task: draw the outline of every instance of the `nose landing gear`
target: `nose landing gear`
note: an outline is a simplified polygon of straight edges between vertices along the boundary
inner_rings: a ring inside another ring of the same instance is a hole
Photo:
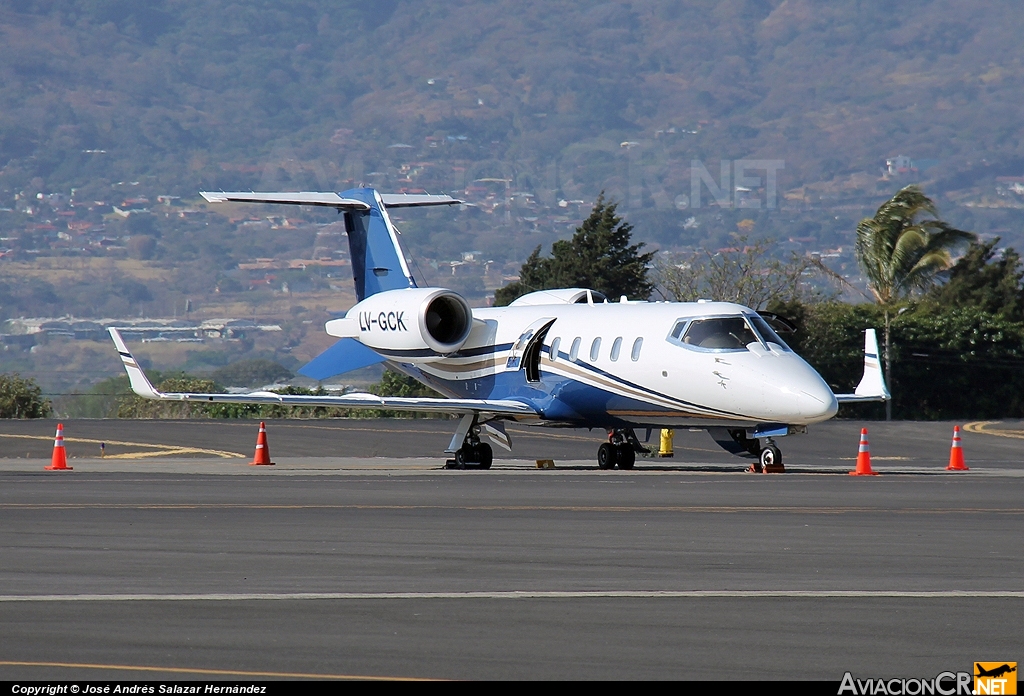
[[[780,449],[771,438],[767,438],[765,447],[760,450],[757,463],[751,465],[749,471],[757,473],[784,473],[783,457]]]

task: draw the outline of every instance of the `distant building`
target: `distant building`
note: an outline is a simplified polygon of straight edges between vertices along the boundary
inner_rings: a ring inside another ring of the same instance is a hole
[[[83,320],[70,317],[54,318],[24,318],[12,319],[7,322],[4,344],[19,340],[8,338],[12,336],[61,336],[82,340],[104,341],[109,339],[106,328],[116,326],[126,339],[147,341],[162,340],[192,341],[205,338],[224,339],[238,339],[255,332],[279,332],[283,329],[277,324],[258,324],[248,319],[235,319],[227,318],[206,320],[198,324],[193,321],[162,319],[111,319]]]
[[[913,163],[910,157],[903,155],[899,155],[897,156],[886,160],[887,172],[890,175],[905,174],[913,171]]]

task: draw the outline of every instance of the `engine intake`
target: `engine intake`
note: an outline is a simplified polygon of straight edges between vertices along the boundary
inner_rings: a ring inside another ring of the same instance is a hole
[[[442,291],[442,293],[425,301],[423,310],[420,314],[421,329],[426,342],[431,348],[440,353],[449,353],[457,351],[465,343],[472,326],[472,312],[464,298],[452,291]]]
[[[437,288],[409,288],[378,293],[367,298],[348,311],[346,318],[328,322],[326,328],[330,335],[354,338],[385,356],[403,362],[429,362],[458,351],[466,342],[473,327],[473,313],[466,300],[454,291]]]

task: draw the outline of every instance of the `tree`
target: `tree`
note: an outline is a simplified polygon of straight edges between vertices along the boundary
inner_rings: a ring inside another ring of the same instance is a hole
[[[806,293],[803,281],[805,273],[818,267],[813,258],[794,255],[789,261],[768,258],[767,253],[774,244],[774,240],[762,239],[749,244],[746,236],[738,236],[732,249],[713,252],[707,249],[688,255],[660,255],[655,265],[655,276],[660,294],[670,301],[694,301],[704,298],[741,304],[756,309],[762,308],[770,302],[789,302],[802,298]]]
[[[215,370],[210,376],[216,383],[227,386],[244,387],[258,387],[276,382],[291,379],[295,374],[283,366],[273,361],[265,359],[250,359],[235,362]]]
[[[196,402],[150,400],[133,394],[121,400],[117,412],[117,418],[183,418],[208,417],[208,408],[213,405]],[[157,389],[162,392],[212,393],[223,390],[212,380],[197,378],[182,374],[174,377],[168,377],[159,382]]]
[[[598,198],[589,216],[575,232],[571,240],[560,240],[552,244],[551,258],[541,258],[539,245],[522,266],[519,280],[496,291],[496,304],[500,306],[509,304],[519,296],[538,290],[571,287],[589,288],[614,298],[624,295],[640,299],[648,298],[655,287],[647,278],[648,267],[655,253],[640,254],[643,243],[630,244],[633,227],[616,214],[617,203],[606,202],[602,193]]]
[[[927,303],[916,303],[892,319],[892,360],[901,379],[901,388],[894,393],[894,407],[902,417],[915,420],[1021,418],[1024,414],[1024,324],[969,306],[947,306],[939,308]],[[808,304],[770,305],[770,309],[794,321],[797,333],[785,335],[788,344],[813,366],[837,393],[852,391],[863,373],[863,330],[878,326],[883,319],[883,307],[874,303],[850,304],[832,301]],[[878,418],[886,411],[878,404],[842,404],[839,417]]]
[[[927,298],[942,308],[961,307],[974,307],[1013,321],[1024,321],[1024,271],[1019,254],[1012,248],[1005,249],[996,259],[996,247],[1001,239],[997,238],[987,243],[973,242],[964,255],[949,270],[947,283],[935,287],[928,293]]]
[[[409,376],[387,368],[383,373],[381,381],[370,389],[371,393],[383,396],[414,397],[425,397],[436,398],[441,396],[439,393]]]
[[[31,379],[22,379],[18,373],[12,374],[0,374],[0,418],[45,418],[52,415],[52,407],[50,401],[42,397],[41,388]]]
[[[956,229],[939,219],[935,205],[916,185],[910,185],[902,189],[880,207],[873,217],[863,219],[858,225],[855,252],[860,266],[868,281],[868,286],[876,301],[884,310],[884,350],[887,381],[891,378],[890,331],[892,314],[896,304],[915,290],[923,290],[932,285],[940,274],[951,267],[951,251],[956,245],[975,240],[974,234]],[[891,402],[887,402],[887,419],[891,418]]]

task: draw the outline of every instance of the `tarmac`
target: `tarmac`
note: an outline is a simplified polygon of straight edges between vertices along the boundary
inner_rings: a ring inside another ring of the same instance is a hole
[[[454,421],[427,420],[267,422],[273,467],[249,467],[258,423],[249,421],[64,421],[71,472],[46,472],[56,421],[0,421],[0,679],[510,679],[840,679],[847,670],[858,678],[931,678],[943,671],[971,671],[973,661],[1020,660],[1024,586],[1020,541],[1024,527],[1024,426],[1019,422],[961,423],[968,472],[946,472],[953,423],[867,423],[876,477],[851,477],[861,424],[834,420],[782,441],[787,474],[744,474],[747,462],[720,451],[705,433],[677,432],[675,458],[640,458],[634,471],[599,471],[594,457],[603,432],[511,428],[514,455],[498,451],[491,471],[442,469]],[[538,458],[554,458],[556,469],[536,469]]]

